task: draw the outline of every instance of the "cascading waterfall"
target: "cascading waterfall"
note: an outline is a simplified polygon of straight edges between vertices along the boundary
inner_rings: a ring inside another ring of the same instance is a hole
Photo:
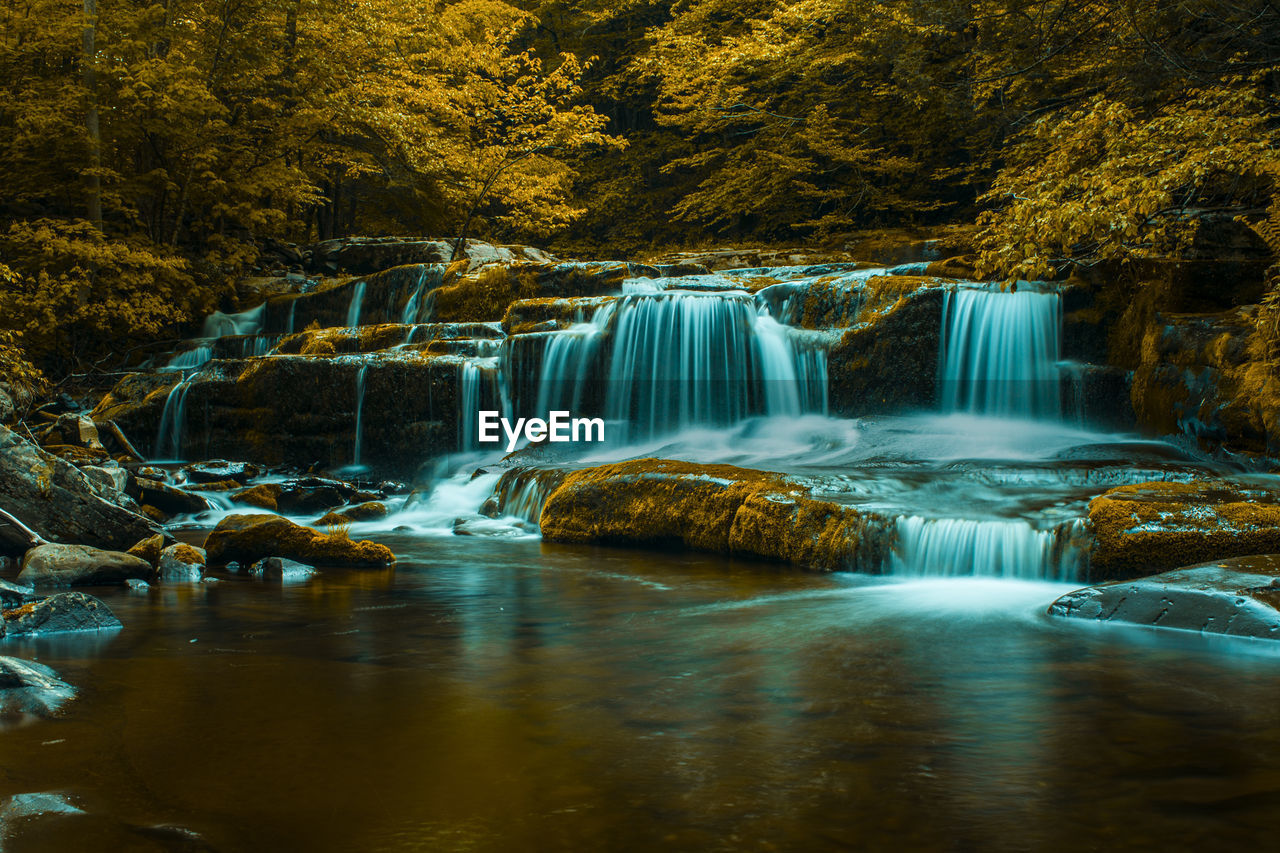
[[[922,576],[981,576],[1026,579],[1076,580],[1080,573],[1083,552],[1073,541],[1082,522],[1078,521],[1050,529],[1037,529],[1023,519],[978,520],[946,518],[928,519],[917,516],[897,518],[895,547],[889,567],[894,574]]]
[[[180,460],[182,456],[182,441],[186,418],[186,400],[192,381],[197,374],[193,372],[187,375],[170,390],[161,414],[154,454],[154,458],[162,460]]]
[[[346,327],[358,327],[360,323],[360,319],[366,287],[366,281],[361,279],[352,286],[352,294],[347,313],[346,322]]]
[[[405,325],[411,325],[417,322],[422,292],[425,286],[428,276],[428,270],[424,267],[420,273],[419,278],[410,297],[407,301],[403,310],[400,322]]]
[[[213,347],[207,343],[178,353],[167,363],[163,369],[173,371],[185,371],[197,369],[205,364],[213,358]]]
[[[1019,418],[1057,418],[1060,413],[1059,365],[1061,314],[1059,294],[1026,289],[1015,292],[962,288],[947,294],[940,354],[940,402],[944,411]]]
[[[362,452],[363,430],[362,415],[365,396],[365,381],[368,364],[361,364],[356,373],[355,384],[355,410],[354,443],[352,458],[352,465],[357,466],[362,465]]]
[[[497,358],[463,360],[459,367],[459,450],[468,451],[480,448],[478,432],[478,413],[482,407],[495,408],[485,402],[487,398],[485,383],[486,374],[492,376],[496,373],[498,362]]]
[[[231,314],[216,311],[205,319],[201,337],[208,339],[237,335],[256,335],[262,330],[266,309],[266,302],[256,307],[242,312]]]
[[[826,352],[820,345],[801,342],[792,330],[774,321],[766,307],[744,292],[699,293],[651,290],[631,292],[597,310],[591,321],[554,334],[543,357],[538,396],[538,411],[580,411],[602,356],[605,360],[602,410],[606,419],[625,426],[629,438],[643,438],[694,426],[730,424],[753,415],[789,416],[826,411]],[[611,331],[613,344],[605,352],[604,340]]]

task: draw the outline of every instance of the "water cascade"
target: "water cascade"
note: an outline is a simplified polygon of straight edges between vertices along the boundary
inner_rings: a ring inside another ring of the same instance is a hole
[[[894,574],[921,576],[980,576],[1031,579],[1076,580],[1080,573],[1081,551],[1072,540],[1082,522],[1072,522],[1053,529],[1037,529],[1023,519],[980,520],[947,518],[927,519],[917,516],[905,516],[896,521],[896,546],[889,565]]]
[[[356,282],[352,287],[352,293],[346,319],[346,327],[358,327],[360,323],[360,319],[366,287],[366,281],[362,279]]]
[[[940,353],[940,401],[944,411],[1019,418],[1057,418],[1060,413],[1059,367],[1061,312],[1059,295],[1025,289],[1013,292],[964,288],[947,293]]]
[[[154,454],[154,458],[162,460],[178,460],[182,458],[182,441],[186,418],[186,399],[193,379],[197,374],[193,372],[187,375],[170,390],[161,414]]]
[[[418,280],[410,297],[406,303],[399,322],[405,325],[411,325],[417,322],[422,293],[428,277],[428,270],[424,267],[421,272]]]
[[[361,364],[357,371],[355,381],[355,411],[354,444],[352,458],[352,465],[357,466],[361,465],[363,432],[362,415],[365,396],[365,380],[368,364]]]

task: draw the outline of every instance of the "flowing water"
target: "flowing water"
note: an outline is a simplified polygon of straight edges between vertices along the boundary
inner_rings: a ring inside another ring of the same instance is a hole
[[[495,327],[444,357],[457,360],[458,454],[429,464],[431,487],[390,503],[390,517],[351,525],[351,536],[387,542],[400,558],[394,571],[334,571],[284,585],[219,572],[221,583],[99,591],[126,626],[121,632],[10,642],[7,652],[47,662],[80,690],[58,718],[0,732],[0,851],[130,847],[158,824],[185,827],[219,850],[917,850],[1238,849],[1270,835],[1280,797],[1280,654],[1270,644],[1049,619],[1046,607],[1086,577],[1088,500],[1116,484],[1217,475],[1272,481],[1157,440],[1097,431],[1061,411],[1061,298],[1024,282],[1016,292],[962,286],[945,294],[935,410],[847,419],[828,416],[828,348],[837,336],[796,328],[806,289],[818,278],[860,308],[872,270],[832,265],[628,282],[617,299],[594,304],[560,330],[501,339]],[[555,545],[539,539],[540,507],[563,469],[647,456],[785,472],[814,495],[882,518],[893,544],[875,575],[812,573],[700,554]],[[503,488],[498,452],[476,442],[475,411],[533,404],[537,415],[556,409],[606,417],[612,440],[540,461]],[[81,814],[48,816],[34,834],[6,835],[6,794],[63,793]],[[167,396],[157,453],[179,457],[188,375]],[[232,508],[227,500],[173,527],[193,542]],[[356,376],[355,461],[370,453],[362,425],[366,406],[364,361]],[[261,320],[222,317],[210,337],[260,334]],[[414,342],[425,277],[406,296],[404,345]],[[353,285],[346,325],[359,325],[364,282]],[[749,272],[777,282],[752,293],[736,286]]]

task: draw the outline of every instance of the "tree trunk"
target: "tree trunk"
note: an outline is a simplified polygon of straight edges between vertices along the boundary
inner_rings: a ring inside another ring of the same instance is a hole
[[[83,81],[87,96],[86,127],[89,144],[89,172],[87,178],[87,217],[98,229],[102,228],[102,201],[100,169],[101,165],[101,138],[99,116],[96,99],[96,54],[97,0],[83,0],[83,55],[82,59]]]

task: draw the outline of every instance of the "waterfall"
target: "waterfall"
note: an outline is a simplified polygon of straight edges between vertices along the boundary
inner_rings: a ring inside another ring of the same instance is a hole
[[[208,344],[203,344],[193,348],[177,353],[162,370],[176,371],[180,370],[184,371],[193,370],[202,366],[213,358],[213,347]]]
[[[944,313],[943,337],[940,348],[940,401],[944,411],[1022,418],[1057,418],[1060,413],[1059,368],[1061,314],[1059,294],[1028,291],[1007,292],[962,288],[947,294]]]
[[[463,451],[474,450],[480,448],[478,429],[478,413],[482,407],[495,408],[488,399],[492,394],[486,395],[484,382],[486,373],[496,374],[498,359],[496,358],[461,361],[459,368],[459,449]],[[491,448],[498,445],[487,445]]]
[[[266,302],[249,310],[233,314],[216,311],[205,319],[202,334],[203,338],[211,339],[235,335],[255,335],[261,331],[265,315]]]
[[[422,293],[427,279],[428,269],[424,266],[420,273],[419,278],[411,295],[405,305],[401,318],[401,324],[410,325],[416,323]]]
[[[153,458],[177,460],[181,459],[183,433],[186,420],[186,400],[192,380],[197,374],[193,372],[187,375],[170,390],[161,414]]]
[[[365,378],[368,364],[361,364],[357,371],[355,381],[355,417],[354,442],[352,464],[356,466],[362,465],[362,441],[363,437],[362,414],[365,395]]]
[[[298,299],[291,300],[287,317],[287,321],[285,335],[290,335],[294,333],[295,329],[295,325],[297,305]]]
[[[1082,521],[1071,522],[1054,529],[1037,529],[1025,520],[924,519],[917,515],[897,518],[895,548],[888,567],[894,574],[934,576],[964,575],[1069,581],[1079,578],[1084,551],[1075,537]]]
[[[366,281],[361,279],[352,286],[352,293],[346,319],[346,327],[358,327],[360,323],[360,319],[366,287]]]
[[[591,321],[551,335],[542,363],[538,395],[538,412],[560,409],[580,411],[603,358],[606,365],[602,407],[605,418],[627,425],[632,438],[642,438],[693,426],[730,424],[754,415],[789,416],[826,411],[826,352],[821,346],[800,341],[794,331],[774,321],[766,307],[744,292],[633,291],[598,309]],[[602,346],[611,332],[611,346]]]

